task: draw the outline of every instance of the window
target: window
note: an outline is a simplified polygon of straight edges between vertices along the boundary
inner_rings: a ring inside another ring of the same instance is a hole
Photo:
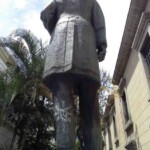
[[[113,115],[113,121],[114,133],[114,137],[117,138],[117,134],[116,123],[115,117]]]
[[[141,53],[145,60],[147,64],[149,70],[150,72],[150,37],[147,33],[147,35],[144,42],[143,47],[141,49]]]
[[[119,141],[118,137],[117,132],[116,120],[114,116],[113,116],[112,120],[113,119],[114,135],[115,141],[116,142],[114,142],[116,146],[117,149],[119,146]]]
[[[108,127],[108,134],[109,146],[109,150],[110,150],[114,149],[112,147],[112,141],[111,134],[110,127]]]
[[[134,140],[132,140],[125,146],[126,150],[137,150],[137,148],[136,141]]]
[[[123,109],[125,121],[125,123],[127,123],[129,119],[129,115],[127,103],[125,92],[123,92],[122,97]]]

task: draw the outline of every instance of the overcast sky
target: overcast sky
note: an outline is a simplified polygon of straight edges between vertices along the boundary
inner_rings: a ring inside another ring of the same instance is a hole
[[[0,36],[4,37],[8,36],[11,32],[17,28],[21,28],[30,29],[38,38],[42,38],[45,41],[49,41],[49,36],[47,32],[44,28],[42,23],[40,20],[40,12],[52,1],[50,0],[0,0]],[[101,67],[106,70],[112,75],[114,70],[118,53],[123,33],[126,19],[129,8],[130,2],[132,0],[97,0],[99,3],[103,11],[105,18],[106,26],[107,40],[108,44],[107,53],[105,60],[101,63],[100,62],[100,67]]]

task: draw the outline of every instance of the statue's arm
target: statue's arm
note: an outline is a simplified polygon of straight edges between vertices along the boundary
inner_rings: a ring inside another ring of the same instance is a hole
[[[105,57],[107,45],[106,34],[105,21],[103,13],[100,6],[99,5],[96,0],[95,0],[93,5],[92,12],[92,21],[93,27],[95,31],[96,37],[96,44],[98,51],[97,53],[99,61],[103,61]]]
[[[53,1],[41,12],[41,16],[40,17],[43,23],[45,28],[47,29],[50,34],[51,35],[54,28],[56,24],[57,20],[57,14],[56,7],[56,3],[57,2]]]

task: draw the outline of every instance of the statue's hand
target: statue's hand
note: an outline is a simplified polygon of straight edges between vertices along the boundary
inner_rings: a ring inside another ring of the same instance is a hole
[[[102,51],[97,54],[99,62],[103,61],[105,59],[106,51],[107,50],[104,50]]]
[[[98,49],[97,54],[99,62],[103,61],[105,59],[106,51],[106,47],[103,45],[99,46]]]

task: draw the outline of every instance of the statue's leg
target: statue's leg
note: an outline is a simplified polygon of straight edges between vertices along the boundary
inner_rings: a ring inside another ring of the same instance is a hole
[[[56,127],[56,140],[57,150],[74,150],[75,142],[75,124],[74,111],[74,107],[72,90],[72,86],[70,82],[69,81],[62,78],[60,78],[55,82],[54,95],[54,115]]]
[[[98,86],[93,82],[88,81],[84,83],[83,82],[80,86],[79,92],[80,102],[80,109],[81,121],[81,125],[83,133],[85,148],[85,150],[102,150],[101,135],[100,119],[99,112],[99,107],[98,103],[97,92]]]

